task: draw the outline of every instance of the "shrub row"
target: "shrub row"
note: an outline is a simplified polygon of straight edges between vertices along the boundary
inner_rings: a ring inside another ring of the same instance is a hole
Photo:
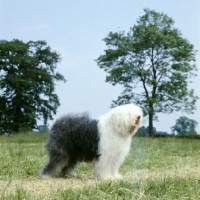
[[[154,134],[154,137],[170,137],[181,138],[196,139],[200,139],[200,135],[198,134],[177,134],[179,135],[164,133],[165,134],[161,134],[158,132]],[[138,137],[149,137],[149,135],[147,134],[145,134],[141,132],[137,132],[135,136]]]

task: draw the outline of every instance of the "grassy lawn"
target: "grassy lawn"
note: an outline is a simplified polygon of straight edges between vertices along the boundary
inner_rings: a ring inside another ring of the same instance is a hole
[[[92,166],[86,163],[82,163],[77,169],[77,178],[42,178],[37,176],[38,170],[47,162],[48,158],[44,145],[47,135],[43,134],[29,134],[27,135],[15,135],[11,137],[0,136],[0,199],[11,200],[34,199],[53,199],[57,200],[62,199],[94,199],[113,199],[136,199],[146,200],[163,199],[161,200],[182,199],[195,200],[200,199],[200,140],[190,139],[164,138],[144,138],[134,137],[129,155],[120,169],[121,174],[123,175],[124,179],[120,181],[99,181],[94,178]]]

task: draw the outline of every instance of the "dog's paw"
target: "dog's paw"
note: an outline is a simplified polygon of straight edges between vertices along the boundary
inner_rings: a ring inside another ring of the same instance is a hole
[[[110,175],[104,176],[99,177],[98,179],[105,181],[111,181],[118,180],[122,180],[123,178],[120,174],[116,174],[115,176]]]
[[[72,177],[76,177],[77,175],[75,171],[73,170],[69,170],[68,172],[67,170],[66,176]]]
[[[118,174],[113,177],[116,179],[122,180],[123,178],[123,176],[119,174]]]
[[[113,180],[114,177],[112,176],[107,175],[105,176],[100,176],[96,178],[103,181]]]

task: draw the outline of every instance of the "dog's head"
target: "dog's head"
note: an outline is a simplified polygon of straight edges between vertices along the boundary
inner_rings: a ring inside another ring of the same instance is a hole
[[[116,133],[117,133],[122,136],[133,136],[136,132],[141,124],[142,123],[143,115],[142,109],[137,106],[133,104],[128,104],[120,106],[114,108],[111,112],[112,115],[111,116],[112,126]]]

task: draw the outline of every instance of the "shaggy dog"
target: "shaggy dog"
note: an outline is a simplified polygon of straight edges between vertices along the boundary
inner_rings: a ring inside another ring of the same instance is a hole
[[[98,120],[90,119],[87,113],[79,114],[70,114],[59,119],[55,122],[50,131],[48,141],[47,139],[46,145],[49,155],[49,162],[40,170],[39,174],[43,176],[57,177],[60,176],[77,176],[74,170],[77,164],[82,161],[93,163],[96,178],[105,180],[110,179],[110,180],[123,178],[118,172],[119,168],[129,151],[131,143],[131,138],[136,132],[143,119],[143,114],[141,109],[135,105],[131,104],[127,104],[116,107]]]

